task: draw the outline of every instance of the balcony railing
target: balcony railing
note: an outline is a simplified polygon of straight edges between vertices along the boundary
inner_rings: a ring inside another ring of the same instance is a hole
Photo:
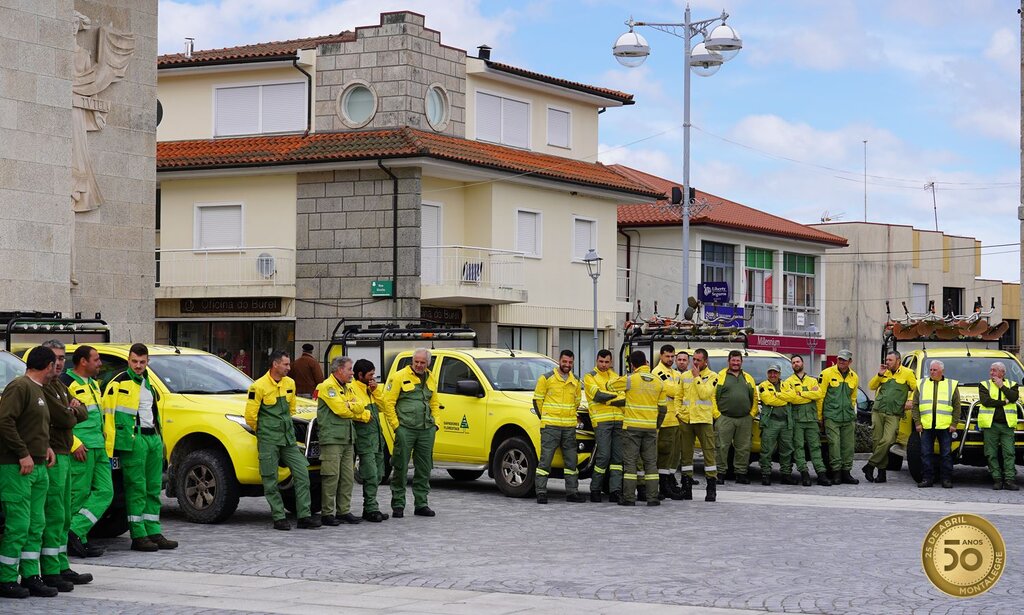
[[[778,334],[777,313],[777,306],[766,303],[748,302],[744,304],[745,325],[754,329],[756,333],[771,334]]]
[[[525,288],[525,260],[522,252],[470,246],[446,245],[448,246],[426,246],[422,248],[421,279],[424,286],[469,286],[482,289],[507,290],[520,290]]]
[[[630,277],[631,273],[630,269],[618,267],[616,271],[616,301],[631,303],[632,301],[632,297],[630,291]]]
[[[160,287],[203,286],[275,286],[295,284],[295,250],[291,248],[271,247],[242,247],[230,249],[196,250],[192,249],[156,249],[157,271],[156,285]]]
[[[820,309],[813,307],[783,306],[783,335],[805,335],[812,334],[820,337],[822,331]]]

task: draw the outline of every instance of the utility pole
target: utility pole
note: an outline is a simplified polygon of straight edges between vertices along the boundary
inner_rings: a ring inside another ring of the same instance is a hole
[[[925,190],[931,190],[933,201],[933,208],[935,223],[935,230],[938,231],[939,229],[937,217],[937,210],[935,190],[935,182],[933,181],[925,184],[924,187]]]
[[[868,140],[863,140],[864,150],[864,222],[867,222],[867,144]]]

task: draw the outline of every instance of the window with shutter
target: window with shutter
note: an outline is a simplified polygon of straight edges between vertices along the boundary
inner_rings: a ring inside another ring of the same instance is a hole
[[[194,246],[195,250],[205,250],[239,248],[243,246],[242,211],[242,204],[226,204],[224,205],[196,205]]]
[[[517,210],[516,244],[516,250],[520,251],[529,256],[541,256],[541,214],[538,212],[534,212],[523,210]]]
[[[262,94],[262,122],[261,133],[285,132],[303,130],[306,124],[306,85],[301,82],[261,86]]]
[[[566,148],[570,148],[570,112],[548,107],[547,112],[548,145]]]
[[[218,88],[215,91],[215,121],[214,132],[215,136],[230,136],[267,133],[300,131],[306,127],[306,85],[301,82],[290,83]]]
[[[215,136],[226,136],[248,134],[254,134],[259,132],[259,109],[260,103],[258,87],[233,87],[231,88],[220,88],[216,90]]]
[[[582,260],[590,249],[596,249],[596,221],[584,218],[574,218],[573,231],[573,258],[576,260]]]
[[[478,140],[501,143],[501,98],[493,95],[477,92],[476,136]]]
[[[530,103],[481,92],[476,93],[476,139],[526,149],[530,147]]]

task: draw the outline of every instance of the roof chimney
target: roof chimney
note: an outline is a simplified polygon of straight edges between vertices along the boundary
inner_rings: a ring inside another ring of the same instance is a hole
[[[193,54],[194,46],[194,38],[190,37],[185,37],[185,47],[184,56],[187,58],[191,58]]]
[[[490,61],[490,53],[492,48],[485,44],[478,47],[478,59],[486,61]]]

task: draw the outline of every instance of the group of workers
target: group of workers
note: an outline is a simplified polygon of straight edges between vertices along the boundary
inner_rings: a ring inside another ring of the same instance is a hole
[[[110,459],[116,451],[123,469],[126,515],[132,539],[131,549],[146,552],[176,548],[178,543],[163,536],[160,521],[163,456],[157,394],[147,377],[148,349],[141,343],[130,348],[128,369],[112,378],[102,395],[96,379],[102,363],[97,349],[86,345],[78,346],[72,356],[72,368],[65,370],[66,356],[64,343],[53,339],[27,352],[25,374],[8,383],[0,400],[0,489],[5,525],[0,547],[0,598],[52,597],[93,580],[92,574],[72,571],[67,556],[98,557],[105,551],[87,541],[89,532],[108,509],[114,495]]]
[[[297,445],[292,416],[296,409],[297,385],[289,375],[292,365],[289,355],[282,351],[271,353],[269,370],[249,388],[244,420],[256,435],[261,477],[265,496],[271,508],[274,529],[286,531],[292,528],[278,486],[278,465],[289,468],[293,479],[297,527],[303,529],[381,521],[404,517],[408,466],[411,457],[414,466],[413,491],[415,516],[433,517],[436,513],[428,506],[429,478],[433,465],[434,437],[440,423],[436,384],[429,371],[431,355],[428,349],[416,349],[409,365],[397,371],[383,387],[377,384],[375,366],[369,360],[338,357],[329,366],[330,374],[315,387],[321,483],[321,515],[312,514],[310,484],[307,459]],[[386,421],[395,433],[392,460],[395,469],[391,482],[391,515],[381,512],[377,499],[378,486],[383,478],[385,445],[380,421]],[[360,517],[351,513],[351,502],[357,456],[363,494],[363,509]]]
[[[681,351],[664,344],[652,370],[643,351],[629,353],[630,373],[621,377],[614,371],[609,350],[598,351],[595,368],[580,381],[573,375],[574,353],[562,350],[558,368],[538,379],[532,403],[541,420],[541,450],[536,483],[537,503],[548,503],[547,486],[555,451],[561,449],[568,502],[586,502],[578,488],[576,411],[585,395],[596,441],[589,501],[602,502],[606,481],[610,502],[633,507],[638,497],[654,507],[663,499],[692,500],[694,444],[702,448],[707,482],[705,500],[715,502],[717,486],[725,483],[718,468],[733,450],[732,476],[738,484],[747,484],[754,418],[759,418],[761,485],[772,485],[772,457],[777,451],[782,484],[812,486],[808,457],[819,485],[860,484],[853,474],[858,377],[851,367],[852,353],[844,348],[837,355],[836,364],[823,370],[817,379],[805,373],[802,356],[791,356],[792,375],[783,380],[781,363],[769,364],[766,380],[758,384],[743,368],[743,352],[729,351],[727,367],[716,373],[709,369],[707,350]],[[920,441],[923,476],[917,487],[933,487],[937,476],[944,488],[952,488],[952,442],[961,410],[956,380],[944,378],[942,361],[929,363],[929,377],[920,380],[900,362],[900,353],[892,351],[868,385],[878,393],[872,411],[873,453],[862,470],[868,482],[885,483],[890,448],[896,441],[900,422],[909,410]],[[1018,384],[1005,381],[1006,365],[996,361],[990,368],[990,380],[980,384],[979,421],[994,489],[1017,490],[1013,431],[1017,423]],[[823,430],[830,461],[827,469],[821,453]],[[792,475],[794,462],[800,478]],[[932,453],[937,441],[940,455]]]

